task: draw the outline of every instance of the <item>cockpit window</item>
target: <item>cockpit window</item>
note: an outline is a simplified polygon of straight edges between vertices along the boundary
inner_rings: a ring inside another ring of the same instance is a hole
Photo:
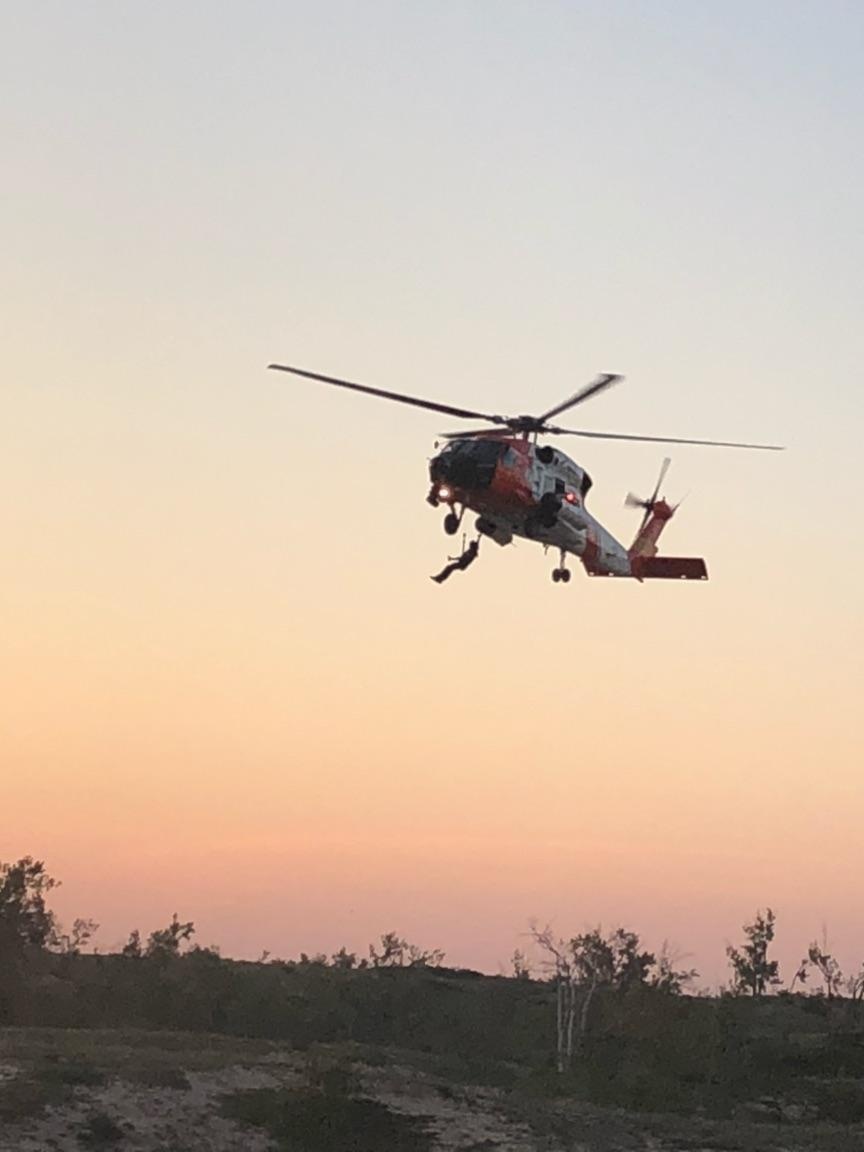
[[[434,480],[444,481],[458,488],[469,490],[487,488],[493,482],[498,460],[507,445],[499,440],[483,438],[467,438],[450,442],[430,466]]]

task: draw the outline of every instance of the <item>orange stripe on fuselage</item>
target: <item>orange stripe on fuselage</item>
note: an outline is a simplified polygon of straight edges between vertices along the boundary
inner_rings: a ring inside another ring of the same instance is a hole
[[[481,511],[520,515],[527,509],[536,507],[532,483],[533,453],[532,445],[521,439],[514,440],[508,439],[499,442],[506,447],[497,463],[491,484],[484,489],[458,489],[458,499],[468,506]]]
[[[606,571],[599,563],[600,551],[599,545],[589,529],[586,534],[586,542],[581,558],[584,568],[591,574],[600,574]]]
[[[525,440],[507,440],[507,452],[502,452],[502,458],[498,461],[492,483],[484,496],[489,497],[503,508],[509,507],[520,510],[535,505],[532,482],[533,455],[532,446]]]

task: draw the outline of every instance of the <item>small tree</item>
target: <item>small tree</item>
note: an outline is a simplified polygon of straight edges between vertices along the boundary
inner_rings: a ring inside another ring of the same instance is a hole
[[[549,925],[541,931],[532,923],[531,933],[535,942],[547,955],[546,968],[551,968],[556,990],[556,1067],[560,1074],[570,1067],[572,1059],[574,1022],[576,1013],[578,980],[569,943],[554,936]]]
[[[857,1012],[859,1006],[864,998],[864,967],[862,970],[847,979],[846,986],[850,997]]]
[[[130,934],[127,942],[123,947],[121,951],[122,956],[135,959],[139,958],[143,955],[143,951],[140,933],[138,929],[134,929]]]
[[[369,945],[369,963],[373,968],[398,967],[439,967],[445,958],[445,953],[438,949],[427,951],[407,942],[396,934],[391,932],[380,936],[381,951],[377,951],[373,945]]]
[[[155,931],[149,937],[145,952],[146,957],[159,958],[175,957],[180,954],[182,944],[191,939],[195,932],[194,922],[180,922],[175,911],[170,924],[166,928]]]
[[[786,993],[792,993],[797,983],[804,985],[807,981],[808,975],[809,959],[806,957],[799,962]]]
[[[46,948],[57,943],[57,927],[55,915],[46,908],[46,894],[59,885],[48,874],[43,863],[27,856],[12,864],[0,863],[0,941],[9,949],[19,949],[23,947]]]
[[[823,941],[821,946],[815,941],[809,945],[807,960],[810,965],[818,971],[822,978],[825,988],[825,994],[829,1000],[840,994],[840,990],[844,979],[839,963],[827,950],[827,938],[823,933]]]
[[[57,946],[64,955],[71,956],[78,956],[90,941],[97,931],[99,926],[93,919],[75,918],[70,933],[57,933]]]
[[[698,978],[699,973],[695,968],[686,969],[676,967],[684,956],[670,948],[668,942],[664,941],[648,980],[649,985],[657,990],[668,994],[679,995]]]
[[[514,978],[521,980],[531,980],[531,971],[528,959],[520,949],[515,949],[511,959]]]
[[[440,949],[425,950],[413,944],[409,944],[407,953],[408,967],[440,967],[445,958],[445,952]]]
[[[399,938],[397,934],[391,932],[383,934],[380,938],[381,951],[377,951],[373,945],[369,944],[369,959],[371,966],[375,968],[404,966],[407,947],[407,942]]]
[[[770,987],[780,983],[778,962],[767,958],[768,947],[774,938],[775,914],[769,907],[764,915],[758,910],[754,922],[743,927],[747,941],[739,948],[727,946],[726,953],[733,971],[733,990],[739,994],[749,994],[756,998],[763,996]]]
[[[575,937],[569,942],[569,952],[571,957],[574,981],[581,994],[581,1005],[579,1017],[579,1045],[583,1044],[587,1031],[589,1010],[597,989],[601,985],[615,985],[616,951],[611,941],[603,938],[599,928]],[[567,1038],[567,1065],[572,1060],[574,1011],[571,1007]]]
[[[655,954],[645,950],[640,950],[640,939],[638,934],[618,927],[607,940],[612,953],[612,986],[625,990],[649,983],[649,974],[656,964]]]
[[[667,950],[661,954],[660,964],[653,953],[641,948],[638,934],[620,927],[605,936],[599,927],[568,940],[556,939],[548,926],[542,931],[532,924],[531,931],[534,941],[547,955],[546,965],[556,985],[557,1065],[560,1073],[571,1066],[575,1036],[577,1045],[582,1045],[587,1032],[590,1007],[598,988],[605,987],[624,994],[637,987],[654,986],[668,992],[679,992],[684,983],[698,975],[695,971],[676,971]]]
[[[331,966],[336,969],[345,970],[351,970],[359,967],[358,959],[355,953],[349,952],[343,945],[340,950],[332,955],[331,960]]]

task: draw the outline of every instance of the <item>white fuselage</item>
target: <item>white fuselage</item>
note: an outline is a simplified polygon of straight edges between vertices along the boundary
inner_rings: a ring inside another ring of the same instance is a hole
[[[472,492],[467,504],[480,513],[483,520],[499,529],[491,536],[504,545],[515,535],[570,553],[586,561],[587,565],[615,575],[630,575],[630,560],[627,550],[585,507],[585,494],[591,486],[590,479],[578,464],[562,452],[545,446],[539,451],[532,445],[529,453],[519,452],[521,459],[515,461],[530,488],[530,506],[524,507],[511,503],[503,507],[495,492]],[[537,512],[545,500],[554,512],[548,524]]]

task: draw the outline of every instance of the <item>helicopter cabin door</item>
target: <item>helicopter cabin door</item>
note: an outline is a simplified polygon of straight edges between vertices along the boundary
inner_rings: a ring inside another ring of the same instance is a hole
[[[535,478],[534,491],[535,499],[539,502],[545,494],[558,491],[559,485],[563,492],[563,483],[559,483],[551,469],[543,465],[541,465],[535,469]]]

